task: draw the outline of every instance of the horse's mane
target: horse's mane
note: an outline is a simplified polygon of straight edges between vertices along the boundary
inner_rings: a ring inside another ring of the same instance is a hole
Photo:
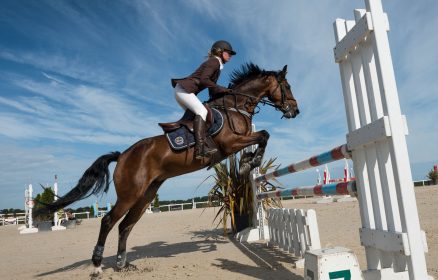
[[[261,75],[262,76],[276,75],[278,73],[274,71],[267,71],[262,69],[258,66],[255,64],[251,62],[248,63],[244,63],[241,67],[240,69],[233,70],[232,74],[230,76],[230,88],[232,88],[241,83],[249,79],[251,79]]]

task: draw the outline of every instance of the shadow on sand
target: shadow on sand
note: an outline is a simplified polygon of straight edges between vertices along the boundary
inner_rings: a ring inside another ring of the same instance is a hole
[[[128,263],[139,259],[159,257],[173,257],[180,254],[195,252],[202,252],[206,253],[218,250],[217,249],[217,244],[228,243],[229,241],[221,235],[222,231],[218,230],[210,230],[206,231],[192,232],[194,239],[203,239],[194,241],[169,244],[163,241],[153,242],[147,245],[132,247],[130,251],[127,254],[127,259]],[[64,272],[82,267],[83,268],[91,267],[91,253],[90,258],[85,260],[79,261],[74,263],[54,270],[41,273],[35,276],[38,277],[42,277]],[[104,271],[108,269],[115,269],[116,255],[105,257],[102,262]],[[90,253],[92,249],[90,248]]]
[[[229,240],[244,254],[254,262],[257,266],[246,265],[248,264],[242,264],[232,260],[222,259],[217,259],[220,263],[219,265],[213,264],[213,265],[232,272],[246,275],[258,279],[277,279],[300,280],[304,279],[303,275],[298,275],[292,272],[287,266],[293,267],[291,266],[297,259],[286,253],[269,247],[264,243],[241,243],[233,238],[230,234]]]
[[[141,259],[147,258],[174,257],[180,254],[184,254],[194,252],[202,252],[207,253],[217,251],[217,245],[232,242],[238,249],[255,263],[255,265],[250,265],[227,259],[220,258],[216,259],[219,264],[214,263],[211,265],[232,272],[250,276],[256,279],[282,279],[303,280],[303,277],[292,272],[288,266],[291,266],[295,259],[289,255],[278,250],[272,249],[261,243],[243,244],[235,240],[232,236],[224,237],[222,230],[217,229],[213,230],[201,231],[192,232],[194,241],[169,244],[169,243],[162,241],[153,242],[147,245],[132,247],[127,254],[128,263]],[[80,268],[85,269],[91,269],[91,255],[90,258],[85,260],[79,261],[57,269],[41,273],[34,276],[39,277],[48,276]],[[112,255],[104,258],[102,263],[104,271],[110,269],[115,270],[116,255]],[[130,268],[136,270],[135,266],[131,265]]]

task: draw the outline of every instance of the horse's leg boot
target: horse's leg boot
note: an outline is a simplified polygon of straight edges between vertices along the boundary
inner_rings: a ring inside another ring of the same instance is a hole
[[[196,143],[195,144],[195,157],[196,159],[200,159],[206,156],[208,156],[217,152],[217,149],[216,149],[212,147],[208,147],[205,140],[206,136],[206,124],[204,120],[198,115],[196,115],[194,121],[194,134]]]

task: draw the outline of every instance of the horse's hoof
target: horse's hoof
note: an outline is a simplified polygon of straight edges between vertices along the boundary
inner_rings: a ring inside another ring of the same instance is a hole
[[[120,270],[124,268],[125,268],[126,264],[126,252],[122,252],[117,254],[116,266],[118,270]]]
[[[104,247],[102,246],[95,246],[92,256],[92,262],[95,268],[101,267],[101,263],[102,263]]]
[[[253,164],[254,167],[259,167],[263,164],[262,163],[263,156],[261,155],[254,157]]]
[[[248,174],[249,173],[251,169],[251,165],[249,163],[245,163],[241,165],[239,169],[239,174],[240,176],[244,176]]]
[[[240,159],[241,163],[242,164],[250,162],[252,158],[254,158],[255,153],[253,152],[244,152]]]
[[[103,273],[102,267],[100,266],[96,267],[94,267],[93,271],[90,275],[90,276],[92,280],[99,279],[99,278]]]

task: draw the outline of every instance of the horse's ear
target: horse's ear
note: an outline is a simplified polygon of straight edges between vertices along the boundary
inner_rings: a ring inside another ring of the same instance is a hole
[[[279,74],[279,78],[284,79],[285,79],[287,72],[287,65],[285,65],[282,70]]]

